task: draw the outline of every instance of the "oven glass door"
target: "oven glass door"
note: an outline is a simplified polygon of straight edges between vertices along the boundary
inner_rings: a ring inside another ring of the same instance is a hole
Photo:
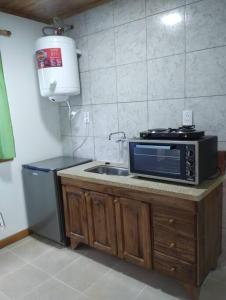
[[[186,168],[185,164],[186,160],[186,147],[185,145],[154,143],[142,143],[130,142],[129,146],[130,156],[130,170],[132,173],[148,175],[168,178],[177,179],[186,179]]]

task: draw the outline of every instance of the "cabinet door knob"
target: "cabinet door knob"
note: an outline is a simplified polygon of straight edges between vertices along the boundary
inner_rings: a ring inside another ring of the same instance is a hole
[[[173,241],[171,244],[170,242],[169,248],[171,249],[175,247],[175,243]]]
[[[175,272],[176,271],[176,267],[171,267],[170,270],[171,272]]]
[[[173,224],[175,221],[175,219],[171,218],[168,220],[169,224]]]
[[[116,199],[115,198],[114,203],[118,203],[118,199]]]

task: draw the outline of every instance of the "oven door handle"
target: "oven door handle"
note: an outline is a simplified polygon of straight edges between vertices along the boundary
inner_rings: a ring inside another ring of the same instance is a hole
[[[140,144],[136,145],[136,148],[145,149],[154,149],[167,150],[171,150],[172,148],[172,146],[168,145],[138,145]]]

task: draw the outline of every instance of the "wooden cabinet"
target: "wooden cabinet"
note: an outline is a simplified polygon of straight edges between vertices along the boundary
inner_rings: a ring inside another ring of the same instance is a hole
[[[218,258],[221,252],[222,228],[222,185],[218,186],[200,201],[194,201],[157,195],[129,190],[122,188],[117,188],[101,184],[89,183],[62,178],[66,227],[66,232],[71,241],[71,247],[76,248],[79,243],[84,243],[101,250],[143,267],[153,269],[181,281],[187,289],[192,300],[198,300],[199,288],[210,271],[216,267]]]
[[[85,193],[85,197],[87,202],[87,211],[89,235],[89,244],[96,248],[112,254],[117,255],[116,235],[116,231],[114,207],[114,198],[112,196],[91,191]]]
[[[119,198],[115,200],[116,210],[117,237],[118,249],[118,253],[119,257],[123,258],[128,261],[147,268],[150,268],[151,264],[151,244],[150,221],[150,208],[148,204],[143,202],[124,198]]]
[[[88,235],[88,231],[87,214],[85,194],[81,191],[77,189],[70,186],[63,186],[63,196],[64,204],[65,220],[66,234],[71,240],[71,244],[74,249],[79,243],[83,243],[88,244],[89,240]]]

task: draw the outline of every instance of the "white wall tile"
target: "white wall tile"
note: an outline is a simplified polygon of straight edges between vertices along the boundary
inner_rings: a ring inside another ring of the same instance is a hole
[[[66,107],[59,107],[60,121],[61,136],[62,135],[71,135],[71,130],[69,116],[68,108]]]
[[[186,99],[186,108],[193,110],[194,116],[194,121],[198,129],[205,130],[206,134],[214,135],[218,135],[219,141],[226,141],[226,121],[225,123],[226,117],[226,96],[219,96],[215,97],[211,97]]]
[[[72,118],[71,123],[72,135],[75,136],[93,136],[93,123],[92,110],[92,106],[88,105],[84,106],[74,106],[72,107],[72,111],[76,113],[74,117]],[[84,115],[85,113],[89,113],[89,122],[88,124],[84,122]]]
[[[158,13],[176,8],[185,4],[185,0],[146,0],[146,15],[152,15]]]
[[[108,138],[97,138],[97,137],[93,140],[95,140],[95,159],[100,161],[109,162],[118,162],[120,161],[119,152],[119,144],[114,141],[108,140]]]
[[[184,8],[181,8],[168,12],[155,15],[147,18],[147,56],[149,59],[152,58],[167,56],[175,54],[183,53],[185,49],[185,45],[184,41],[185,37],[184,22]],[[170,22],[174,22],[173,17],[178,22],[174,24],[170,24]]]
[[[186,93],[187,97],[209,96],[214,95],[219,95],[226,94],[226,47],[220,47],[196,52],[188,53],[187,56],[186,84]]]
[[[82,54],[78,56],[79,70],[81,72],[87,71],[89,70],[88,55],[88,37],[86,36],[87,37],[83,37],[76,40],[76,47],[80,50]]]
[[[148,110],[149,118],[148,116],[149,121],[148,128],[176,128],[180,126],[182,126],[182,112],[184,108],[184,99],[175,99],[173,100],[168,100],[152,101],[148,101]]]
[[[108,137],[111,132],[119,131],[118,130],[118,123],[117,108],[117,104],[104,104],[100,105],[94,105],[93,108],[93,112],[94,132],[94,136],[97,137]]]
[[[63,155],[66,156],[72,156],[72,137],[70,136],[62,136],[61,139],[62,143]]]
[[[188,108],[194,109],[194,115],[196,126],[207,129],[207,133],[215,134],[219,132],[221,149],[226,149],[225,130],[223,122],[225,116],[224,97],[211,97],[211,95],[226,95],[226,47],[218,47],[226,44],[226,2],[222,0],[146,0],[146,14],[148,18],[144,20],[145,8],[145,0],[114,0],[80,15],[67,19],[77,27],[70,33],[77,41],[77,47],[81,49],[82,55],[79,59],[81,78],[82,94],[71,98],[71,104],[77,106],[84,105],[83,109],[88,109],[91,105],[94,112],[93,117],[93,125],[97,159],[127,162],[127,152],[126,143],[108,142],[108,136],[111,131],[125,130],[128,135],[132,137],[148,127],[179,127],[182,123],[182,112],[185,101]],[[72,147],[70,142],[71,138],[64,134],[71,134],[68,122],[68,111],[64,103],[64,110],[61,115],[64,154]],[[91,136],[78,153],[87,156],[90,152],[94,156],[94,140]],[[85,135],[82,114],[78,121],[72,123],[72,130],[74,135]],[[185,44],[188,51],[203,50],[186,54],[186,78],[184,78],[185,70]],[[186,37],[184,30],[184,10],[187,10]],[[169,21],[179,20],[176,25],[166,25],[168,16]],[[75,137],[77,144],[82,141],[83,137]],[[186,82],[186,96],[191,98],[184,100]],[[206,46],[215,48],[203,51]],[[146,35],[146,21],[147,23],[147,38]],[[200,96],[205,98],[196,98]]]
[[[218,46],[226,45],[226,4],[225,0],[207,0],[189,5],[186,9],[186,25],[187,41],[186,43],[187,51],[191,51],[213,47]]]
[[[94,141],[93,137],[72,137],[72,151],[74,156],[77,157],[87,158],[94,159]]]
[[[71,106],[72,105],[87,105],[91,103],[90,86],[90,73],[88,72],[83,72],[85,73],[80,73],[80,78],[81,92],[80,94],[76,96],[72,96],[70,99]]]
[[[117,65],[126,64],[134,62],[141,61],[146,59],[146,23],[144,19],[137,21],[133,22],[120,26],[115,29],[116,55],[116,59]]]
[[[128,146],[128,141],[124,141],[119,143],[119,162],[124,164],[127,168],[129,164]]]
[[[186,0],[186,4],[190,4],[195,2],[199,2],[200,0]],[[201,0],[201,1],[203,1]]]
[[[80,14],[73,16],[65,20],[65,24],[73,25],[74,26],[73,30],[69,32],[69,35],[75,39],[76,39],[87,34],[87,26],[86,24],[85,13],[80,13]]]
[[[119,66],[117,68],[117,88],[118,100],[119,102],[142,101],[147,100],[147,66],[146,61],[142,62],[131,64]]]
[[[169,57],[148,61],[148,88],[149,100],[160,99],[165,99],[184,98],[184,75],[185,63],[184,54],[180,55],[177,55]]]
[[[138,0],[140,1],[134,0],[115,0],[114,5],[114,21],[115,25],[125,24],[126,23],[145,17],[145,0]]]
[[[115,65],[115,50],[114,33],[114,29],[110,29],[110,30],[103,31],[89,36],[88,38],[89,60],[89,66],[90,70],[101,68],[110,67]]]
[[[110,2],[103,5],[95,7],[95,8],[89,10],[85,13],[86,15],[86,19],[88,35],[105,29],[111,28],[113,25],[113,4],[114,3]]]
[[[92,102],[93,104],[108,103],[112,103],[117,102],[116,83],[116,70],[114,66],[113,68],[109,68],[93,71],[91,73],[91,90]]]
[[[147,101],[143,102],[125,103],[119,103],[118,107],[119,119],[119,130],[121,131],[125,131],[127,137],[131,138],[139,135],[139,132],[147,129]]]

